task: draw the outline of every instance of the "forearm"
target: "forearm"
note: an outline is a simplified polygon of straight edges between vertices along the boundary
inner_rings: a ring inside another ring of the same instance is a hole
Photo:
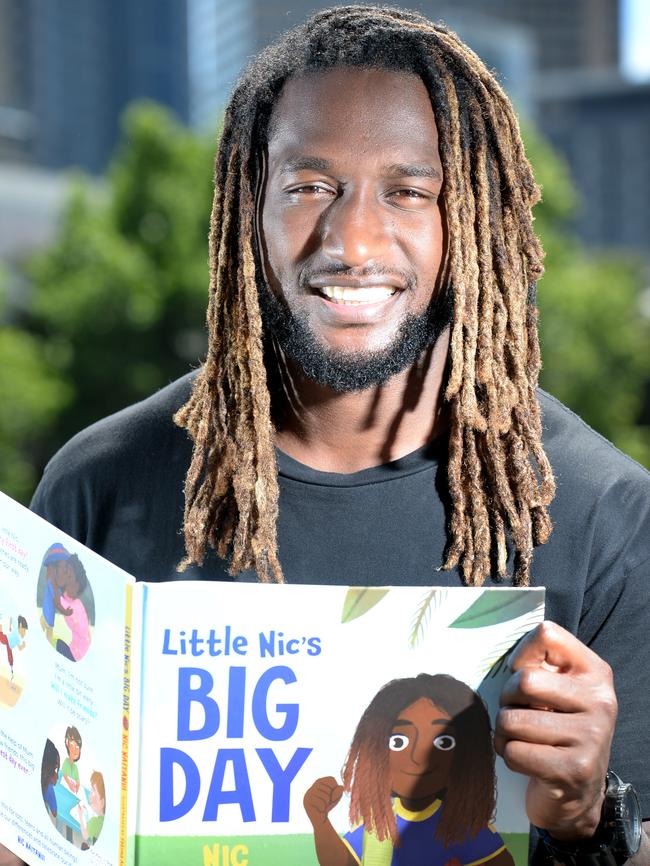
[[[329,820],[319,826],[314,828],[314,838],[317,858],[320,866],[357,866],[348,848],[334,828]]]

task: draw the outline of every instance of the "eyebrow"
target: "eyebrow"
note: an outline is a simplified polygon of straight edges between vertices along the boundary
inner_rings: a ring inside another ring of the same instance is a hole
[[[322,158],[310,156],[299,156],[287,158],[281,169],[281,173],[289,173],[302,170],[327,171],[331,171],[331,163],[327,160]]]
[[[435,180],[442,180],[442,175],[440,171],[433,166],[428,164],[412,164],[396,163],[387,167],[386,174],[393,177],[416,177],[427,178]]]
[[[417,164],[395,163],[386,167],[385,173],[386,177],[413,177],[426,178],[439,181],[443,179],[441,172],[433,166],[428,164]],[[330,172],[332,168],[331,161],[318,157],[305,155],[287,158],[281,169],[281,174],[307,170]]]
[[[394,722],[393,727],[414,726],[413,722],[407,719],[398,719]],[[433,725],[451,725],[451,720],[447,718],[433,719],[431,723]]]

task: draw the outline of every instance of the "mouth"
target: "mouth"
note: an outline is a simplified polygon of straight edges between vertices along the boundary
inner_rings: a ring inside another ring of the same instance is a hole
[[[359,286],[325,285],[314,288],[316,293],[331,303],[337,305],[350,306],[380,303],[387,300],[398,292],[397,286],[388,285],[373,285]]]

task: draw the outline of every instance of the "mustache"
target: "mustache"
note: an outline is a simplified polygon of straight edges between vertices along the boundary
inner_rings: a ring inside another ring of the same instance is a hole
[[[301,272],[299,278],[299,284],[302,289],[308,289],[314,280],[333,281],[338,276],[343,276],[352,279],[361,279],[384,277],[390,281],[396,279],[408,290],[416,289],[417,279],[413,273],[399,268],[389,268],[379,265],[370,265],[359,268],[350,268],[343,264],[329,263],[325,266],[306,266]]]

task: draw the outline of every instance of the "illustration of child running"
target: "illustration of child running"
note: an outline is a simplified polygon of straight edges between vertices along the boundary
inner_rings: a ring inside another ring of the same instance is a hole
[[[95,814],[86,821],[87,807],[81,802],[79,809],[79,821],[83,840],[82,849],[95,844],[102,830],[105,812],[105,789],[103,775],[98,771],[94,771],[90,778],[90,787],[89,802],[92,809]]]
[[[60,767],[60,758],[58,750],[52,741],[48,738],[45,745],[41,769],[41,784],[43,799],[49,813],[56,819],[58,810],[54,786],[58,779],[58,775]]]
[[[46,569],[46,581],[42,607],[41,625],[45,632],[48,642],[53,643],[53,630],[57,609],[60,613],[65,613],[60,600],[63,586],[67,579],[67,573],[69,569],[70,554],[62,544],[56,543],[50,546],[46,552],[43,563]]]
[[[479,863],[495,866],[513,866],[513,859],[498,833],[489,825],[495,810],[495,756],[488,713],[480,697],[470,687],[450,676],[421,674],[415,677],[395,680],[383,686],[367,707],[358,725],[342,772],[342,785],[333,777],[318,778],[304,796],[304,806],[313,827],[319,866],[420,866]],[[340,837],[327,816],[341,799],[344,789],[350,793],[350,821],[354,829]]]
[[[82,739],[77,727],[69,726],[66,730],[64,741],[68,757],[64,761],[61,771],[63,777],[68,787],[74,794],[78,793],[80,786],[79,771],[76,765],[81,755]]]
[[[13,619],[10,617],[9,628],[9,635],[5,634],[0,624],[0,643],[6,647],[7,658],[11,673],[11,680],[13,683],[14,675],[14,668],[13,670],[14,657],[13,652],[17,649],[21,651],[25,648],[25,636],[28,626],[25,617],[19,615],[17,619],[17,625],[15,629],[13,627]]]
[[[69,644],[59,638],[56,643],[56,651],[72,661],[77,661],[85,655],[90,643],[90,628],[87,612],[84,605],[79,596],[83,593],[88,584],[86,573],[83,565],[76,554],[72,554],[66,563],[67,567],[63,576],[61,586],[63,590],[61,601],[66,624],[70,630],[72,636]]]

